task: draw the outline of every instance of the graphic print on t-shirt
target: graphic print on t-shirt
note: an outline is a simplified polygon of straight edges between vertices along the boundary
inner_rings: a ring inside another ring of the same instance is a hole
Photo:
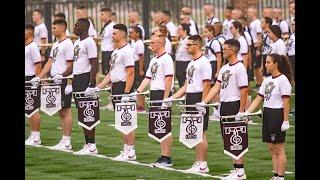
[[[226,87],[228,86],[230,77],[232,74],[230,74],[230,70],[227,70],[223,72],[222,77],[222,89],[228,88]]]
[[[110,66],[111,70],[113,70],[115,65],[115,61],[117,58],[118,57],[116,53],[115,53],[113,54],[112,54],[110,62]]]
[[[192,79],[194,71],[195,71],[195,68],[193,64],[188,70],[187,74],[188,76],[188,84],[189,84],[193,83],[193,79]]]
[[[79,45],[75,45],[77,46],[74,48],[74,61],[77,61],[79,57],[80,48]]]
[[[53,56],[52,59],[54,63],[56,61],[56,57],[59,50],[57,46],[53,51]]]
[[[151,66],[152,80],[155,80],[156,78],[156,76],[157,70],[160,65],[159,66],[158,62],[156,62]]]
[[[272,92],[275,87],[274,83],[273,82],[269,82],[266,86],[265,93],[265,98],[267,102],[270,98],[271,96],[271,94]]]

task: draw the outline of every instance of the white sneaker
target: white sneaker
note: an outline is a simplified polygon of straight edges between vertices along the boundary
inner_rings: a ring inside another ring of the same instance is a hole
[[[246,179],[246,175],[244,169],[245,168],[236,168],[235,170],[231,171],[231,174],[230,174],[226,177],[222,179],[229,180],[239,180]]]
[[[113,104],[111,100],[110,102],[107,106],[106,104],[106,109],[111,110],[109,111],[114,111],[113,106]]]
[[[135,150],[133,150],[129,152],[124,151],[120,151],[120,154],[112,159],[112,160],[119,161],[135,161],[136,159],[136,157]]]
[[[66,144],[65,141],[61,140],[60,141],[57,145],[56,145],[50,148],[52,150],[56,150],[68,152],[72,152],[72,148],[71,144]]]
[[[196,161],[192,166],[191,168],[187,170],[187,172],[194,173],[208,173],[209,171],[209,167],[208,169],[207,163],[203,163],[200,161]]]
[[[25,145],[32,145],[30,146],[39,145],[41,144],[41,140],[39,139],[36,140],[33,135],[30,135],[25,142]]]
[[[73,154],[78,155],[97,155],[98,153],[98,152],[97,148],[93,145],[89,143],[87,144],[85,144],[81,150],[73,153]]]

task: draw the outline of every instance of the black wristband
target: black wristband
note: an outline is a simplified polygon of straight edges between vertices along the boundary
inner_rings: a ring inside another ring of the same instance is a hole
[[[129,94],[129,92],[124,92],[124,94]]]
[[[89,82],[88,87],[93,88],[91,87],[95,87],[95,84],[94,83],[90,83]]]

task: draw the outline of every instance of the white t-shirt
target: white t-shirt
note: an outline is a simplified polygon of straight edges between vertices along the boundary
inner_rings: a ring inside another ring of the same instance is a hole
[[[52,41],[54,42],[59,41],[58,38],[56,38],[52,33]],[[66,36],[70,36],[70,31],[69,33],[68,29],[66,29]]]
[[[229,19],[225,19],[223,23],[223,34],[226,40],[234,38],[233,37],[233,36],[229,28],[230,28],[231,25],[234,20],[233,19],[227,20]]]
[[[131,44],[130,45],[133,51],[133,55],[135,62],[138,61],[139,61],[139,56],[140,54],[144,54],[144,49],[145,49],[143,41],[140,39],[137,41],[131,40]]]
[[[97,47],[95,42],[92,37],[87,37],[86,39],[80,40],[80,38],[75,41],[74,44],[74,59],[73,57],[74,62],[73,67],[73,74],[76,75],[86,73],[91,71],[91,67],[90,60],[92,58],[97,58]]]
[[[93,24],[90,19],[88,19],[90,24],[88,32],[89,36],[93,37],[97,37],[97,32],[93,25]]]
[[[259,95],[264,98],[264,100],[263,107],[272,108],[277,108],[275,109],[283,108],[284,106],[282,98],[285,97],[290,97],[292,87],[288,79],[285,75],[281,74],[280,76],[274,77],[270,76],[264,79],[261,86],[259,90]]]
[[[25,76],[31,76],[35,75],[35,64],[40,63],[41,61],[41,57],[39,49],[37,44],[33,41],[27,45],[25,45]]]
[[[206,24],[210,24],[213,25],[217,22],[220,22],[218,18],[214,16],[210,18],[209,18],[206,23]]]
[[[212,39],[208,40],[206,40],[205,49],[206,49],[205,51],[205,55],[209,61],[217,61],[216,55],[214,53],[221,53],[222,50],[219,42],[216,38],[213,37]],[[213,54],[212,49],[214,52]]]
[[[248,44],[245,38],[244,36],[243,38],[242,34],[237,40],[239,41],[240,45],[240,49],[238,53],[237,54],[237,58],[239,61],[243,61],[243,59],[242,55],[248,54]]]
[[[142,33],[142,40],[146,39],[145,38],[145,31],[143,26],[139,24],[137,24],[137,28],[138,27],[141,29]]]
[[[265,31],[262,38],[262,54],[265,55],[267,55],[270,51],[271,53],[270,46],[272,42],[267,33]]]
[[[190,24],[189,28],[190,26],[190,35],[197,35],[198,34],[197,30],[197,26],[194,20],[190,19],[189,24]]]
[[[110,20],[111,22],[105,27],[103,31],[99,36],[103,38],[103,40],[101,42],[101,51],[113,51],[113,45],[112,38],[113,26],[116,24]]]
[[[171,21],[169,21],[166,25],[167,29],[169,32],[171,36],[177,36],[176,28],[173,22]]]
[[[52,59],[52,64],[50,74],[52,76],[54,76],[58,74],[62,75],[66,70],[67,68],[67,61],[73,61],[74,54],[74,50],[73,43],[70,38],[67,38],[60,42],[58,41],[53,44],[50,54],[50,58]]]
[[[278,39],[276,42],[272,42],[270,45],[270,53],[268,54],[272,54],[275,53],[281,55],[286,55],[286,46],[283,40],[282,39]]]
[[[111,55],[110,64],[111,81],[112,83],[121,82],[119,81],[125,82],[126,80],[127,73],[126,72],[126,68],[130,67],[134,67],[135,63],[134,57],[134,53],[132,49],[129,44],[125,44],[125,45],[121,47],[114,50]]]
[[[165,90],[165,78],[169,76],[172,76],[174,80],[174,66],[172,58],[168,53],[163,53],[163,54],[157,57],[153,57],[150,62],[148,69],[146,73],[146,78],[151,79],[150,88],[150,90]],[[172,88],[174,84],[174,81],[172,81]]]
[[[220,96],[220,102],[231,102],[240,100],[240,89],[248,87],[248,78],[246,70],[243,64],[239,61],[238,60],[235,64],[231,65],[228,63],[222,66],[222,67],[219,72],[218,76],[217,81],[221,83]]]
[[[166,37],[165,42],[165,51],[170,54],[172,54],[172,44],[170,40]]]
[[[258,42],[257,35],[257,34],[261,34],[262,33],[261,22],[259,19],[256,19],[252,21],[249,26],[250,28],[251,35],[253,40],[253,44],[254,43]]]
[[[278,25],[280,27],[282,34],[287,33],[289,33],[289,27],[287,23],[285,22],[287,21],[282,20],[278,21],[274,20],[273,21],[272,25]]]
[[[287,43],[287,50],[288,56],[294,56],[295,54],[295,32],[293,32],[290,36],[290,38]]]
[[[193,59],[191,55],[188,54],[186,47],[186,45],[188,41],[189,36],[184,37],[186,38],[180,38],[180,40],[178,48],[176,52],[176,61],[188,61],[188,62],[192,60]]]
[[[244,31],[245,38],[247,42],[248,46],[252,46],[252,39],[248,31]]]
[[[218,35],[214,38],[218,39],[218,41],[222,44],[220,45],[224,45],[224,44],[226,40],[226,38],[221,34]]]
[[[187,93],[196,93],[203,92],[203,82],[206,81],[211,81],[212,71],[210,63],[207,58],[203,55],[200,56],[200,57],[191,61],[188,65],[186,72],[187,89],[186,90]]]
[[[40,24],[36,26],[35,25],[34,34],[34,42],[38,44],[38,45],[41,44],[41,38],[46,38],[48,42],[48,32],[46,27],[44,23],[42,23]]]

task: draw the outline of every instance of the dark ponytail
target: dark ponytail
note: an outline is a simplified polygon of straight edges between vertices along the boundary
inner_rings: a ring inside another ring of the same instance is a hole
[[[288,79],[291,84],[293,80],[293,78],[292,68],[291,64],[288,59],[287,56],[283,55],[275,54],[270,54],[269,56],[272,58],[273,62],[278,64],[278,68],[279,72],[285,75]]]

